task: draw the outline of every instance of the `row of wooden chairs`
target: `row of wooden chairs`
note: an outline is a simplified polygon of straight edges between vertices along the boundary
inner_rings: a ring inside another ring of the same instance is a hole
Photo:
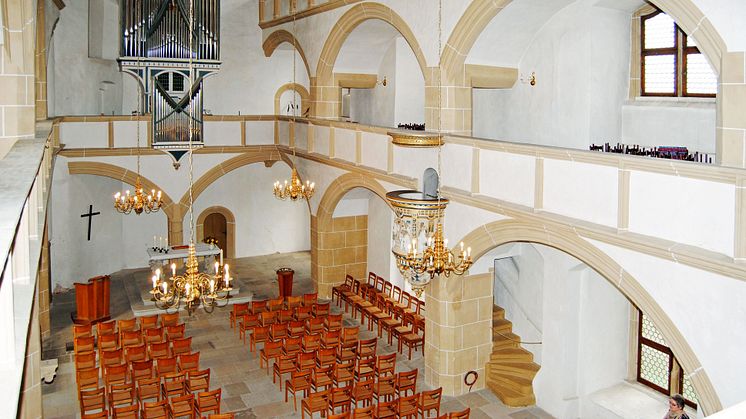
[[[179,325],[179,312],[174,313],[166,313],[159,315],[142,316],[128,319],[113,320],[102,322],[96,324],[96,333],[98,336],[106,334],[119,333],[125,331],[144,330],[159,327],[165,327]],[[73,338],[91,336],[93,335],[93,324],[89,324],[73,325]]]
[[[158,344],[162,347],[174,348],[175,351],[186,346],[191,346],[191,337],[185,337],[184,328],[184,324],[173,326],[145,329],[142,334],[139,330],[131,331],[124,331],[121,335],[113,333],[99,335],[98,337],[88,336],[78,337],[74,339],[74,352],[76,355],[83,352],[91,352],[97,350],[100,358],[105,351],[111,350],[124,349],[145,345],[149,346]]]
[[[349,293],[358,294],[363,290],[371,290],[378,294],[385,296],[390,301],[404,310],[418,314],[422,314],[424,307],[424,301],[420,300],[388,281],[370,271],[366,282],[362,282],[353,278],[350,274],[346,275],[345,282],[332,288],[332,301],[336,297],[338,306],[341,307],[343,302],[345,303],[345,313],[350,303],[345,298],[346,294],[349,298]]]
[[[144,344],[137,346],[116,349],[104,350],[97,355],[95,351],[85,351],[75,354],[75,371],[86,368],[99,368],[103,377],[105,368],[118,365],[126,364],[131,367],[137,362],[144,363],[142,362],[171,358],[178,358],[181,366],[191,364],[199,360],[199,352],[195,353],[191,353],[191,337],[168,342],[150,344],[146,347]]]
[[[440,407],[442,388],[413,394],[408,396],[402,396],[386,401],[380,401],[374,405],[364,406],[360,411],[354,398],[354,388],[350,386],[340,388],[328,389],[311,393],[301,402],[302,419],[307,412],[311,418],[316,411],[322,414],[329,413],[330,418],[335,417],[336,410],[340,409],[343,415],[354,410],[353,417],[396,418],[411,418],[426,417],[430,412],[435,411],[436,417],[440,415]]]
[[[344,412],[337,414],[331,414],[327,416],[327,419],[376,419],[377,408],[376,404],[368,407],[357,408],[351,411]],[[436,419],[468,419],[470,416],[470,408],[467,408],[462,411],[449,413],[441,415]]]
[[[290,322],[286,324],[281,323],[269,326],[257,326],[253,328],[250,337],[249,349],[252,353],[256,352],[258,342],[259,343],[275,342],[289,338],[295,339],[290,342],[300,342],[301,346],[305,344],[305,350],[310,350],[336,347],[343,343],[348,344],[358,341],[359,330],[359,326],[347,327],[331,330],[325,330],[315,333],[313,329]]]
[[[279,321],[284,319],[279,318],[275,319],[260,318],[254,314],[245,314],[239,322],[239,338],[246,342],[246,337],[249,332],[253,333],[255,328],[272,326],[276,324],[284,324],[287,329],[288,334],[295,337],[305,335],[318,334],[325,331],[342,330],[342,314],[331,314],[305,318],[299,317],[294,317],[288,321]],[[275,330],[281,327],[274,326]]]
[[[229,317],[231,329],[235,329],[238,319],[247,313],[256,314],[269,311],[272,312],[283,310],[292,310],[298,307],[310,307],[317,303],[318,293],[309,293],[302,296],[294,296],[280,297],[273,299],[258,300],[246,303],[238,303],[233,305]]]
[[[214,416],[220,414],[220,406],[222,395],[221,389],[201,392],[196,394],[188,393],[167,397],[150,402],[145,402],[137,399],[134,386],[121,386],[116,393],[109,393],[108,398],[103,388],[84,390],[81,395],[81,415],[83,419],[101,418],[164,419],[187,416],[191,419],[200,418],[207,414],[211,414],[210,418],[228,417],[232,418],[232,415],[224,416]]]
[[[244,335],[245,329],[259,325],[264,326],[277,323],[284,323],[294,321],[299,321],[304,322],[308,320],[326,317],[330,314],[330,303],[316,303],[312,305],[301,306],[274,311],[262,311],[257,313],[253,313],[248,311],[237,311],[235,315],[238,320],[238,324],[239,338]]]

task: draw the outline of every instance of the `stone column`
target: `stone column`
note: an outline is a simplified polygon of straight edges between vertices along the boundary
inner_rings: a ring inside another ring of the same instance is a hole
[[[331,228],[319,232],[315,216],[311,220],[311,239],[312,253],[311,257],[312,276],[320,298],[330,298],[332,286],[345,282],[345,275],[350,275],[357,279],[365,279],[367,275],[367,215],[332,218]]]
[[[443,395],[458,396],[466,393],[470,390],[464,383],[464,377],[470,371],[476,371],[479,377],[472,390],[485,388],[485,367],[492,351],[492,320],[493,292],[492,275],[488,273],[479,275],[463,276],[453,275],[449,278],[442,276],[433,280],[426,290],[425,339],[425,382],[432,387],[443,387]]]
[[[746,64],[744,58],[746,52],[729,52],[722,57],[717,98],[717,119],[716,123],[717,131],[716,153],[720,163],[725,166],[746,168],[746,119],[743,112],[746,107]]]
[[[461,66],[456,72],[450,72],[444,68],[439,72],[437,67],[428,67],[425,79],[425,121],[427,130],[438,130],[439,125],[442,132],[461,135],[471,135],[472,127],[472,103],[471,88],[468,78],[465,73],[465,66]],[[438,81],[439,77],[443,79],[440,85]],[[438,93],[440,86],[440,96]]]
[[[38,1],[36,17],[37,21],[36,32],[35,71],[35,83],[36,87],[35,94],[35,112],[36,120],[46,120],[48,116],[47,103],[47,72],[45,20],[45,1]]]

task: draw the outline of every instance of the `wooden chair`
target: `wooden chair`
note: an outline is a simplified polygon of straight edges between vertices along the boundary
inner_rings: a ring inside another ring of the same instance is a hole
[[[153,360],[148,360],[146,361],[136,361],[129,363],[130,371],[130,376],[133,382],[136,382],[142,379],[146,379],[154,377]]]
[[[256,347],[257,343],[264,343],[268,341],[269,335],[269,326],[263,326],[259,327],[255,327],[250,337],[249,348],[250,352],[256,352]]]
[[[118,365],[114,365],[105,367],[103,376],[105,388],[109,388],[115,384],[122,384],[127,383],[128,375],[128,366],[125,364]]]
[[[305,321],[289,321],[287,324],[287,334],[292,337],[300,337],[302,338],[305,334]]]
[[[199,365],[200,353],[199,351],[187,354],[182,354],[178,355],[178,362],[179,370],[184,372],[187,371],[195,371],[199,370]]]
[[[335,387],[340,387],[344,384],[350,383],[351,385],[354,381],[354,373],[355,363],[350,363],[342,364],[336,363],[338,364],[334,364],[332,374],[332,382]]]
[[[200,416],[204,416],[208,412],[220,413],[220,407],[222,392],[223,391],[219,388],[212,391],[202,392],[197,394],[196,403],[196,407],[197,411]]]
[[[168,341],[162,342],[152,343],[148,345],[148,350],[150,359],[158,359],[167,358],[173,356],[171,352],[171,343]]]
[[[470,415],[470,408],[467,407],[465,410],[460,411],[456,412],[452,412],[448,414],[448,418],[451,419],[469,419]]]
[[[106,412],[106,405],[105,392],[104,388],[100,388],[96,388],[83,390],[79,390],[79,399],[81,415],[86,415],[90,413],[94,413],[98,411],[102,412]]]
[[[440,407],[442,392],[442,386],[434,390],[424,391],[420,393],[417,403],[417,412],[423,416],[421,417],[427,417],[427,415],[430,411],[435,410],[436,412],[436,417],[440,415]]]
[[[396,376],[392,375],[390,376],[378,377],[378,378],[374,386],[374,391],[373,396],[376,400],[377,404],[390,400],[394,400],[396,392],[395,387]]]
[[[175,339],[170,342],[172,347],[172,355],[175,356],[186,353],[191,353],[192,336],[183,338]]]
[[[279,378],[279,382],[280,390],[282,390],[282,384],[283,374],[292,373],[290,372],[296,371],[296,357],[293,355],[281,355],[276,361],[273,366],[273,383],[277,383],[277,378]]]
[[[345,283],[332,287],[332,302],[334,302],[335,296],[337,301],[337,306],[341,306],[341,293],[344,291],[348,291],[352,288],[352,284],[354,279],[351,275],[347,274],[345,278]]]
[[[318,299],[318,293],[308,293],[303,295],[303,305],[306,306],[311,306],[316,303],[317,303]]]
[[[124,354],[122,349],[113,349],[111,350],[106,350],[101,353],[100,362],[100,367],[103,374],[105,367],[117,365],[121,365],[125,364]],[[77,362],[77,356],[76,359]]]
[[[111,321],[101,322],[96,324],[97,336],[108,334],[116,334],[116,320],[109,320]],[[75,325],[76,327],[79,325]]]
[[[375,418],[378,419],[396,418],[397,414],[398,400],[393,400],[391,401],[378,403],[376,407],[376,411]]]
[[[119,407],[127,407],[137,402],[135,387],[133,383],[126,383],[124,384],[114,384],[107,390],[108,398],[108,407],[111,415],[113,415],[114,408]]]
[[[76,382],[78,391],[94,389],[98,388],[99,384],[99,368],[95,367],[90,368],[82,368],[76,371]]]
[[[341,342],[345,343],[359,340],[359,326],[354,326],[352,327],[346,327],[342,329]]]
[[[283,339],[288,336],[287,325],[282,323],[276,323],[269,326],[269,339],[275,341]]]
[[[331,392],[331,388],[325,390],[310,393],[307,397],[303,399],[301,403],[302,411],[302,419],[304,419],[307,412],[312,419],[314,413],[318,412],[322,414],[325,414],[328,408],[329,400]]]
[[[231,412],[227,413],[221,414],[210,414],[207,419],[233,419],[235,418],[235,414]]]
[[[142,333],[138,330],[125,330],[121,331],[120,340],[122,347],[127,348],[133,346],[138,346],[143,344]]]
[[[284,306],[284,299],[283,297],[279,297],[275,299],[270,299],[267,304],[267,307],[270,312],[277,312],[281,310]]]
[[[394,310],[392,302],[387,302],[386,305],[387,309],[390,309],[389,316],[378,321],[378,326],[379,328],[378,333],[379,337],[383,337],[383,332],[388,332],[388,338],[387,340],[389,345],[392,345],[394,334],[395,329],[402,326],[402,322],[398,312]]]
[[[349,362],[354,362],[357,358],[357,354],[358,342],[354,341],[344,342],[340,343],[337,347],[337,353],[336,357],[338,363]]]
[[[167,399],[160,401],[143,403],[141,414],[141,419],[169,419],[170,415],[170,411]]]
[[[299,371],[309,370],[313,370],[316,366],[316,359],[315,361],[316,354],[313,352],[300,352],[295,356],[297,356],[296,363],[296,369]]]
[[[96,350],[95,339],[92,335],[90,336],[79,337],[74,339],[74,353],[76,354],[82,352],[92,352]]]
[[[373,330],[374,323],[377,327],[378,333],[378,338],[382,337],[382,326],[381,322],[387,319],[391,319],[391,315],[387,305],[387,301],[384,295],[380,294],[376,296],[376,303],[375,310],[366,311],[366,315],[368,316],[369,320],[369,330]]]
[[[152,328],[143,329],[143,334],[144,342],[147,344],[155,343],[159,343],[164,341],[164,329],[161,327],[150,327]]]
[[[349,412],[351,403],[352,384],[346,386],[337,388],[333,388],[328,400],[328,411],[330,415],[335,413],[335,409],[340,407],[342,412]]]
[[[172,397],[177,397],[182,396],[188,393],[188,388],[186,374],[185,372],[179,372],[162,375],[161,394],[162,399],[168,400]]]
[[[385,376],[391,374],[391,375],[395,374],[396,364],[396,360],[397,354],[392,352],[391,354],[376,356],[376,376]]]
[[[260,351],[260,368],[266,367],[266,372],[269,376],[270,359],[275,363],[278,358],[283,355],[282,351],[283,343],[282,341],[268,341]]]
[[[358,358],[373,358],[376,356],[377,346],[377,338],[373,338],[369,339],[363,340],[358,341],[357,347],[356,354]]]
[[[286,323],[291,321],[294,320],[294,311],[291,309],[280,309],[278,313],[278,322],[281,323]]]
[[[117,419],[139,419],[140,408],[139,403],[136,402],[128,406],[118,407],[113,409],[112,418]]]
[[[147,400],[154,399],[157,401],[161,400],[161,377],[153,377],[151,378],[142,378],[136,381],[136,391],[138,400],[141,405]]]
[[[239,321],[239,338],[243,340],[243,344],[246,345],[246,336],[248,332],[253,332],[254,327],[260,326],[259,314],[246,313]]]
[[[397,408],[397,418],[418,419],[418,394],[414,394],[406,397],[400,397],[396,400],[398,401]]]
[[[416,350],[419,345],[424,355],[424,323],[423,323],[414,320],[411,333],[404,334],[400,336],[398,343],[399,344],[398,351],[402,353],[403,345],[408,347],[408,359],[411,360],[412,350]]]
[[[140,328],[143,332],[144,330],[158,327],[159,316],[157,315],[142,316],[138,318]]]
[[[331,414],[327,416],[327,419],[348,419],[352,416],[351,415],[350,411],[347,411],[336,414]]]
[[[104,411],[101,412],[93,413],[82,415],[81,414],[81,419],[108,419],[109,417],[108,412]]]
[[[406,372],[401,372],[396,375],[395,388],[398,397],[406,396],[408,391],[411,391],[414,395],[416,391],[416,387],[418,372],[417,368]]]
[[[383,293],[385,284],[387,281],[383,278],[379,276],[376,277],[375,286],[375,292],[378,293]]]
[[[372,405],[372,401],[375,381],[373,378],[357,382],[354,386],[351,395],[351,400],[352,404],[356,409],[358,406],[358,404],[362,402],[362,407],[364,407]]]
[[[178,372],[177,361],[176,357],[170,357],[168,358],[156,359],[156,371],[157,375],[163,377],[168,374],[172,374]]]
[[[179,325],[179,320],[180,316],[178,311],[177,311],[173,313],[165,313],[161,315],[161,325],[164,327],[176,326]]]
[[[361,285],[360,281],[355,279],[353,282],[352,288],[348,291],[342,291],[341,294],[342,302],[344,302],[344,310],[347,314],[349,304],[350,306],[353,300],[360,298],[359,294]],[[341,302],[339,305],[341,306]]]
[[[367,407],[355,408],[352,414],[352,419],[374,419],[375,415],[376,406],[371,404],[371,405]]]
[[[302,348],[302,338],[291,338],[289,337],[284,339],[283,344],[283,355],[294,356],[301,352]]]
[[[303,298],[302,296],[287,296],[286,298],[285,305],[286,309],[288,309],[293,310],[294,308],[302,306]]]
[[[250,303],[236,303],[238,304],[233,304],[231,312],[229,314],[230,327],[235,330],[236,325],[239,318],[245,314],[249,312]]]
[[[328,348],[324,348],[316,351],[316,364],[318,367],[333,366],[336,362],[336,347],[330,347]]]
[[[73,324],[73,340],[80,338],[92,337],[92,324]]]
[[[311,387],[311,378],[312,370],[291,371],[291,377],[285,382],[285,402],[288,403],[288,392],[293,394],[294,410],[297,411],[296,392],[303,391],[303,398],[308,397]]]
[[[302,344],[301,346],[303,351],[308,352],[315,352],[321,348],[321,334],[305,334],[302,338]]]
[[[251,304],[251,313],[254,314],[259,314],[263,312],[268,310],[267,305],[267,300],[260,300],[256,301],[252,301]]]
[[[356,365],[354,372],[354,377],[356,381],[360,381],[376,377],[375,376],[375,366],[376,360],[372,357],[367,358],[361,358],[357,360]]]
[[[336,331],[342,329],[342,320],[343,314],[337,314],[335,315],[331,314],[324,319],[324,329],[327,331]]]
[[[117,329],[120,334],[120,340],[123,332],[128,331],[139,331],[136,317],[128,319],[117,320]]]
[[[171,418],[189,417],[191,419],[199,418],[196,415],[195,403],[195,399],[193,394],[184,394],[186,395],[174,397],[170,401]]]
[[[262,326],[268,326],[277,323],[277,312],[270,311],[267,311],[260,313],[260,322]]]
[[[100,357],[104,351],[120,349],[119,338],[118,334],[112,333],[108,334],[102,334],[98,336],[98,341],[97,343],[99,354]]]
[[[305,325],[305,330],[306,334],[318,334],[322,333],[325,329],[324,324],[327,318],[307,318]]]
[[[85,352],[81,352],[74,355],[75,365],[75,370],[95,368],[97,367],[97,356],[95,352],[91,351],[87,351]]]
[[[322,367],[317,367],[313,370],[311,378],[311,384],[314,391],[319,391],[319,389],[325,389],[331,387],[333,384],[331,376],[333,372],[333,365]]]
[[[332,330],[323,332],[321,340],[321,346],[324,348],[336,348],[340,344],[341,340],[341,330]]]
[[[312,316],[311,309],[312,311],[312,306],[301,306],[296,308],[295,309],[294,314],[294,318],[295,320],[304,321],[313,318]]]
[[[313,304],[312,307],[312,315],[317,318],[322,317],[328,316],[330,313],[330,304],[331,303],[327,302],[325,303],[321,303]]]
[[[147,351],[147,347],[143,344],[139,345],[125,348],[125,357],[128,363],[132,362],[139,361],[147,360],[148,356]]]
[[[166,333],[168,340],[181,339],[185,337],[185,324],[181,323],[182,324],[168,325],[164,325]]]
[[[187,371],[187,387],[189,392],[200,392],[209,391],[210,380],[211,372],[210,368],[202,370],[193,370]]]

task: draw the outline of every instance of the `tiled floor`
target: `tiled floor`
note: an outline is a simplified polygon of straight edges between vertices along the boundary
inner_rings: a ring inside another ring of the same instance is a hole
[[[228,322],[229,307],[216,309],[211,315],[199,310],[189,317],[182,311],[182,318],[187,326],[187,335],[193,336],[193,350],[201,352],[200,366],[211,368],[211,388],[221,387],[223,391],[222,410],[236,412],[236,418],[272,418],[277,417],[300,418],[300,413],[293,410],[292,400],[288,403],[284,403],[284,397],[265,370],[259,368],[258,358],[252,355],[230,328]],[[69,313],[74,307],[74,296],[72,292],[55,295],[51,310],[52,320],[52,336],[43,343],[43,359],[57,357],[61,363],[54,383],[43,385],[44,418],[79,418],[75,390],[74,370],[71,355],[66,349],[67,343],[71,341],[71,323]],[[233,262],[233,272],[243,286],[251,290],[256,298],[274,297],[278,294],[274,270],[281,266],[289,266],[296,270],[294,289],[295,296],[313,290],[310,278],[310,254],[306,252],[239,259]],[[471,418],[509,418],[513,419],[550,418],[545,412],[535,407],[516,409],[506,407],[487,389],[455,398],[443,397],[441,412],[459,411],[468,406],[472,409]],[[128,300],[121,282],[131,280],[139,270],[126,270],[112,274],[111,315],[115,318],[126,318],[132,316]],[[418,351],[411,361],[400,355],[397,360],[397,371],[404,371],[423,367],[423,358]],[[385,340],[379,342],[378,353],[392,353],[396,349],[386,344]],[[427,389],[420,373],[418,387]],[[345,325],[358,324],[346,316]],[[373,333],[361,332],[361,338],[371,337]]]

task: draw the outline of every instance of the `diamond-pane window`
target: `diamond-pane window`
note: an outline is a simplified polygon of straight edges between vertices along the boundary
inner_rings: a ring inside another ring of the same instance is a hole
[[[686,375],[683,379],[682,388],[682,395],[686,400],[696,404],[698,403],[698,399],[690,380]]]
[[[671,355],[646,345],[642,345],[641,353],[640,378],[646,380],[655,385],[664,389],[669,388],[670,376],[670,372],[669,368]]]

